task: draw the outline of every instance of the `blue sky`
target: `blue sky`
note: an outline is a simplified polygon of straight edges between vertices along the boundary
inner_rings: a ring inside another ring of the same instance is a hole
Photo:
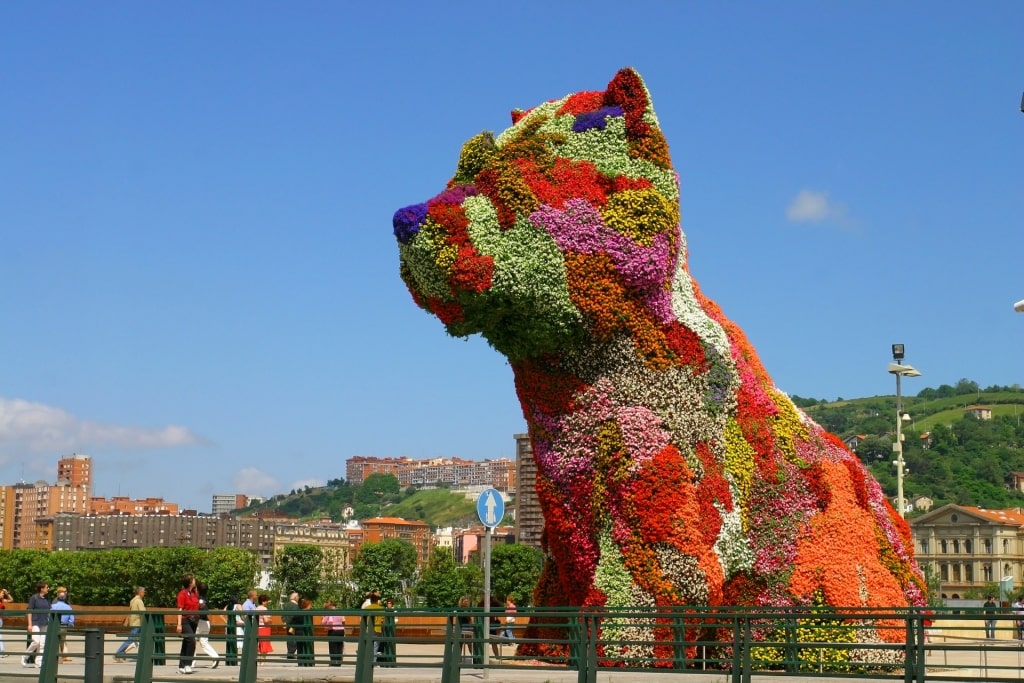
[[[54,478],[57,458],[74,451],[94,456],[97,495],[158,496],[207,511],[212,492],[274,493],[344,475],[344,460],[352,455],[513,457],[513,434],[526,429],[506,361],[479,339],[449,339],[438,321],[415,307],[398,275],[398,251],[390,229],[393,210],[435,195],[453,173],[461,142],[482,130],[504,130],[512,110],[581,90],[601,90],[620,67],[633,65],[647,81],[682,184],[681,207],[692,272],[706,293],[745,330],[779,387],[792,394],[830,399],[894,393],[889,344],[900,341],[923,377],[906,381],[907,393],[968,378],[984,385],[1024,383],[1024,318],[1011,308],[1023,296],[1024,136],[1024,2],[984,2],[587,2],[3,3],[0,16],[0,482]]]

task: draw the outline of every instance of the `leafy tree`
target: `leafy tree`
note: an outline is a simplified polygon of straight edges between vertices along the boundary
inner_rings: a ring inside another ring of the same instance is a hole
[[[471,604],[475,605],[479,603],[483,596],[484,573],[478,556],[471,558],[471,562],[460,566],[459,570],[464,588],[465,596],[470,599]]]
[[[543,566],[544,558],[542,551],[534,547],[520,544],[500,544],[493,548],[491,554],[491,583],[492,593],[500,598],[513,594],[517,605],[529,605]]]
[[[326,548],[323,552],[323,557],[320,568],[321,576],[321,586],[320,597],[322,601],[332,600],[340,607],[344,608],[357,606],[361,602],[358,588],[352,579],[347,550],[336,548]]]
[[[374,473],[366,478],[355,496],[355,501],[366,504],[377,504],[399,494],[400,486],[397,478],[392,474]]]
[[[866,464],[871,464],[875,462],[887,459],[892,453],[892,439],[884,437],[873,436],[869,436],[859,443],[856,449],[856,453],[861,460]]]
[[[453,551],[449,548],[434,547],[427,565],[419,582],[416,587],[416,591],[424,600],[427,607],[436,608],[451,608],[458,604],[459,599],[467,593],[467,587],[464,582],[464,576],[455,560]]]
[[[68,586],[72,604],[90,606],[127,605],[137,585],[147,586],[147,604],[156,607],[172,607],[184,573],[192,573],[206,581],[211,587],[211,603],[217,605],[222,596],[243,591],[254,584],[258,570],[257,558],[250,551],[238,548],[222,548],[206,551],[190,547],[154,547],[148,548],[53,553],[37,550],[11,550],[0,553],[0,585],[4,585],[20,600],[27,600],[40,579],[54,585]]]
[[[284,592],[297,592],[303,597],[316,600],[320,592],[321,586],[321,566],[323,558],[323,551],[319,546],[303,544],[286,545],[274,560],[273,576]]]
[[[388,539],[377,543],[364,543],[353,565],[352,578],[362,592],[379,590],[383,599],[399,597],[403,591],[403,587],[409,584],[415,575],[417,563],[417,555],[415,547],[409,542],[398,539]]]

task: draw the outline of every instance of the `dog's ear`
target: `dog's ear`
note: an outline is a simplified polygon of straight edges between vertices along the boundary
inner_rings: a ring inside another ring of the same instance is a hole
[[[653,112],[650,95],[641,77],[633,68],[627,67],[619,71],[609,83],[604,96],[604,106],[611,106],[617,105],[623,109],[627,122],[627,128],[633,128],[642,120],[645,113],[649,111]]]
[[[657,118],[654,112],[650,94],[640,75],[630,66],[619,71],[608,85],[603,100],[604,106],[619,106],[625,114],[626,134],[632,156],[648,160],[664,169],[671,169],[671,164],[667,144],[660,130]]]

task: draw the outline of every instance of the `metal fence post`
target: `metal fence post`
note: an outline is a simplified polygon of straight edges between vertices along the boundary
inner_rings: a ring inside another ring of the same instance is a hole
[[[751,647],[752,639],[752,619],[748,613],[743,619],[743,648],[742,683],[751,683],[752,669],[753,668]]]
[[[237,658],[239,662],[239,683],[255,683],[257,677],[258,659],[258,628],[259,624],[258,615],[253,613],[253,610],[247,610],[244,619],[243,647]]]
[[[59,649],[60,621],[59,614],[51,613],[46,627],[44,648],[42,653],[39,657],[40,672],[39,681],[51,681],[55,680],[57,672]]]
[[[104,638],[103,631],[98,628],[85,628],[84,645],[84,683],[102,683],[103,679],[104,659]]]
[[[461,641],[461,629],[456,616],[449,614],[446,618],[445,637],[443,654],[441,683],[458,683],[460,676],[462,646]]]
[[[147,683],[152,680],[154,661],[156,624],[158,620],[163,623],[163,614],[147,613],[143,615],[141,631],[138,635],[138,648],[135,668],[134,683]]]
[[[360,617],[360,627],[354,679],[356,683],[372,683],[374,662],[373,641],[374,635],[373,630],[375,626],[374,618],[364,612]]]

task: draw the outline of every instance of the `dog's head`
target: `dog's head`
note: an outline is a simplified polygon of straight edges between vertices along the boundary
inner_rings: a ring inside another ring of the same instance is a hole
[[[394,233],[400,245],[401,273],[417,304],[438,316],[453,336],[481,333],[493,346],[514,361],[551,353],[585,338],[607,339],[624,334],[640,337],[662,335],[672,320],[671,286],[683,244],[679,223],[677,179],[645,85],[635,70],[623,69],[603,91],[577,93],[513,114],[513,126],[497,136],[485,132],[465,142],[456,171],[445,191],[423,203],[402,208],[394,214]]]

